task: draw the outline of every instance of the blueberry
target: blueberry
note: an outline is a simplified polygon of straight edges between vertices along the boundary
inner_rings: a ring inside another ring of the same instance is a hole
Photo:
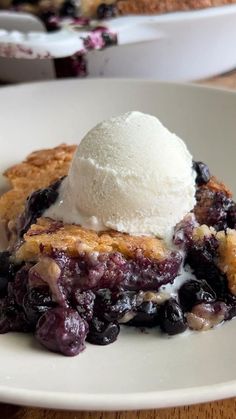
[[[125,314],[136,309],[137,305],[139,304],[138,299],[137,293],[135,292],[129,291],[125,291],[111,296],[111,300],[109,305],[108,303],[107,305],[104,316],[108,321],[119,321],[123,316],[124,318]]]
[[[19,222],[19,226],[20,234],[21,238],[28,229],[32,223],[36,222],[37,218],[41,216],[45,210],[49,208],[56,200],[58,196],[58,189],[61,183],[62,179],[61,179],[56,182],[47,188],[38,190],[34,192],[28,197],[26,205],[25,210],[21,216]]]
[[[26,314],[27,319],[33,328],[35,328],[37,322],[41,315],[55,305],[53,302],[47,286],[40,286],[35,288],[31,288],[25,295],[23,301],[23,307]]]
[[[118,324],[113,322],[109,322],[105,320],[101,320],[95,317],[94,317],[89,325],[89,331],[87,337],[87,341],[93,344],[100,345],[107,345],[114,342],[117,338],[118,335],[120,331],[120,328]]]
[[[110,4],[102,3],[98,6],[97,11],[97,18],[100,19],[108,19],[116,16],[117,12],[116,7],[114,4]]]
[[[159,316],[160,306],[151,301],[148,301],[144,302],[138,307],[137,312],[133,319],[129,321],[128,325],[138,327],[153,327],[157,325],[159,321]]]
[[[112,291],[108,289],[99,290],[96,294],[95,307],[94,309],[95,317],[109,321],[114,322],[118,322],[127,314],[136,310],[136,309],[142,302],[142,297],[137,292],[133,291]]]
[[[204,302],[208,303],[216,301],[216,295],[215,293],[205,280],[196,280],[192,279],[184,283],[179,290],[179,300],[180,304],[184,311],[190,311],[194,305]]]
[[[208,166],[204,163],[199,161],[193,161],[193,167],[196,172],[197,176],[195,181],[198,186],[200,186],[207,183],[210,179],[211,176],[210,173]]]
[[[57,307],[49,310],[40,317],[36,327],[36,338],[41,344],[50,350],[56,352],[60,352],[65,355],[70,356],[78,355],[85,347],[84,343],[88,329],[87,323],[80,317],[77,311],[70,308]]]
[[[66,0],[62,5],[60,9],[59,13],[61,17],[72,17],[72,18],[76,17],[76,7],[73,1],[71,0]]]
[[[159,321],[160,323],[160,327],[163,332],[165,332],[170,335],[173,335],[181,333],[185,331],[187,327],[185,319],[182,310],[180,306],[175,300],[171,298],[171,299],[167,301],[161,306],[160,313],[160,317]]]

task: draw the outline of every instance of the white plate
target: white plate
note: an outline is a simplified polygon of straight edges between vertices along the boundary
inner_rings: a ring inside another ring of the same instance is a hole
[[[36,343],[32,337],[19,334],[0,335],[0,401],[57,408],[99,410],[131,409],[163,407],[207,401],[236,395],[236,367],[235,358],[236,336],[236,320],[210,331],[167,338],[159,336],[156,331],[146,334],[128,328],[123,330],[117,342],[107,347],[87,345],[85,352],[73,359],[46,351]],[[187,143],[194,156],[208,162],[213,171],[236,191],[235,170],[235,131],[236,93],[183,85],[159,84],[155,82],[119,81],[71,81],[22,85],[17,87],[4,88],[0,89],[0,142],[1,148],[0,171],[21,159],[29,152],[41,147],[50,147],[65,141],[76,144],[86,131],[101,119],[134,109],[151,113],[158,116],[171,129],[177,132]]]

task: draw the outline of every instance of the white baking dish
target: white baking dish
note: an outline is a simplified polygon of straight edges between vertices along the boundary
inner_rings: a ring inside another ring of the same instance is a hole
[[[100,50],[86,51],[89,77],[127,77],[182,81],[194,80],[212,76],[230,70],[236,66],[236,5],[230,5],[221,7],[188,12],[181,12],[155,16],[132,16],[117,18],[102,22],[107,27],[109,31],[117,33],[118,45]],[[37,35],[21,38],[9,32],[5,33],[5,38],[0,36],[0,44],[7,41],[13,46],[19,43],[41,53],[41,57],[49,55],[53,58],[64,57],[68,56],[75,52],[83,50],[82,39],[84,34],[63,29],[56,34],[46,34],[42,37]],[[51,78],[55,75],[50,71],[44,71],[37,78]],[[36,54],[32,53],[30,57],[21,53],[19,61],[22,62],[24,58],[35,58]],[[34,74],[29,74],[27,79],[35,79]],[[13,63],[9,57],[7,61],[10,68]],[[14,60],[14,69],[18,66],[18,61]],[[43,60],[50,64],[51,60]],[[0,64],[0,80],[1,76],[1,62]]]

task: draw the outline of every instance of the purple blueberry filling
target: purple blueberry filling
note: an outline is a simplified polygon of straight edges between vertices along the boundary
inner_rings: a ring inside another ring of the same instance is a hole
[[[236,226],[236,204],[222,192],[213,192],[200,187],[208,182],[210,175],[207,166],[200,162],[194,162],[197,189],[196,193],[197,203],[193,213],[186,216],[175,228],[173,242],[185,255],[183,260],[182,252],[174,250],[163,260],[148,259],[138,249],[133,259],[128,259],[118,252],[108,253],[82,253],[77,257],[70,257],[64,252],[53,249],[50,254],[42,254],[37,264],[31,263],[17,266],[12,263],[9,251],[0,253],[0,334],[12,331],[34,332],[37,340],[49,350],[71,356],[81,353],[85,346],[85,341],[99,345],[106,345],[115,341],[120,331],[120,324],[139,327],[158,327],[165,333],[172,335],[184,332],[187,327],[196,330],[205,330],[236,316],[236,297],[229,292],[226,278],[216,265],[218,242],[213,235],[198,241],[193,241],[193,229],[199,222],[214,226],[217,230]],[[60,180],[47,188],[35,192],[28,198],[25,210],[19,220],[18,231],[20,241],[26,229],[58,198]],[[196,278],[185,281],[174,296],[163,294],[162,286],[173,284],[183,264],[190,267]],[[49,233],[53,233],[61,226],[60,221],[51,224]]]
[[[54,252],[53,259],[57,262],[61,269],[61,277],[60,281],[61,285],[64,290],[68,289],[68,282],[70,282],[70,286],[77,286],[81,289],[90,289],[95,290],[107,288],[111,289],[120,288],[124,290],[134,291],[141,290],[158,290],[162,285],[173,282],[181,266],[182,258],[178,252],[172,252],[168,258],[162,261],[151,260],[141,255],[137,255],[136,259],[128,260],[118,252],[109,254],[86,254],[78,258],[72,259],[65,256],[58,255]]]
[[[119,323],[138,325],[153,326],[158,324],[159,306],[154,302],[148,301],[147,295],[150,290],[155,295],[163,284],[172,283],[179,271],[182,259],[178,252],[172,252],[168,258],[162,261],[150,260],[138,253],[135,259],[128,260],[120,253],[106,254],[99,254],[95,253],[83,254],[76,258],[68,257],[65,253],[54,250],[50,255],[43,255],[37,264],[26,264],[18,269],[9,263],[9,254],[5,253],[1,255],[2,263],[0,274],[3,278],[0,323],[0,333],[11,331],[35,331],[36,338],[45,346],[52,351],[61,352],[66,355],[75,355],[83,350],[85,339],[94,344],[105,345],[115,341],[120,331]],[[44,262],[50,267],[51,276],[44,277],[45,267]],[[15,278],[11,277],[15,271]]]
[[[160,287],[164,284],[172,283],[179,271],[181,260],[177,252],[171,255],[172,261],[151,261],[139,255],[133,260],[126,260],[122,254],[84,254],[76,258],[69,258],[65,253],[54,251],[50,256],[46,255],[36,265],[28,264],[20,268],[13,279],[12,274],[16,268],[9,264],[9,255],[5,253],[0,256],[4,262],[0,268],[0,275],[5,278],[4,292],[1,299],[0,318],[0,332],[16,331],[35,332],[36,339],[50,350],[62,353],[69,356],[76,355],[84,349],[85,340],[93,344],[106,345],[116,340],[120,330],[119,324],[140,327],[150,327],[159,326],[163,332],[172,335],[183,332],[188,326],[200,330],[236,316],[236,299],[225,289],[219,293],[211,285],[212,269],[215,270],[213,255],[217,248],[214,242],[205,242],[206,248],[200,250],[206,258],[206,263],[200,263],[202,271],[195,271],[202,277],[197,280],[189,280],[182,285],[176,298],[160,299]],[[45,257],[56,277],[47,278],[40,276],[40,264]],[[189,246],[188,257],[192,253],[192,268],[194,264],[193,247]],[[204,312],[209,319],[203,323]]]

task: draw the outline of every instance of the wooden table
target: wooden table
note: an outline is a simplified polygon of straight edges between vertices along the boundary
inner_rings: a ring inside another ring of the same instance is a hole
[[[117,413],[113,412],[109,413],[97,412],[93,413],[89,412],[72,412],[33,408],[22,407],[0,404],[0,419],[236,419],[236,398],[216,402],[170,409],[153,410],[145,411],[119,412]],[[225,87],[232,89],[236,89],[236,71],[211,79],[202,81],[201,84],[214,86]]]

